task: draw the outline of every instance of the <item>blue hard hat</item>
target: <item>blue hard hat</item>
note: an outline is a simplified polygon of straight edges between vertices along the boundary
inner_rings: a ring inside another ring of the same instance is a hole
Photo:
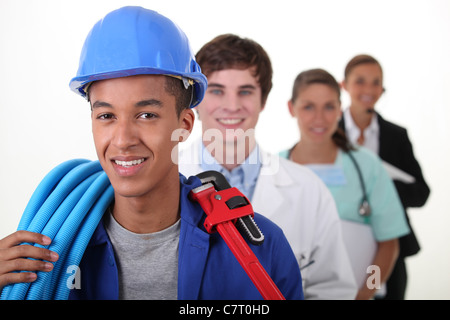
[[[86,87],[89,83],[100,80],[144,74],[159,74],[173,76],[181,79],[187,87],[189,83],[194,85],[194,93],[192,102],[190,107],[194,107],[200,103],[203,98],[207,85],[207,80],[196,61],[185,33],[173,22],[155,11],[133,6],[118,9],[108,14],[101,20],[96,23],[86,38],[81,54],[77,75],[70,82],[70,88],[81,96],[86,97]]]

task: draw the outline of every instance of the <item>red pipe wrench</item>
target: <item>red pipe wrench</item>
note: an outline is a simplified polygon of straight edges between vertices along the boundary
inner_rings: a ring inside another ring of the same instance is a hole
[[[190,197],[201,205],[207,216],[205,220],[204,225],[208,233],[218,232],[224,240],[236,258],[265,300],[284,300],[284,297],[276,285],[267,273],[253,252],[245,241],[235,225],[246,235],[252,244],[259,245],[264,241],[264,237],[253,219],[254,213],[252,206],[246,197],[236,188],[231,188],[228,182],[223,175],[216,171],[206,171],[197,175],[202,182],[202,186],[196,188],[191,191]]]

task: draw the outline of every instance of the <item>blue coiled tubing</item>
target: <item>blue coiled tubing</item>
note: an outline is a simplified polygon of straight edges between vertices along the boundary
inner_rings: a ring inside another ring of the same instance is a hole
[[[59,258],[51,272],[37,272],[37,280],[31,283],[24,283],[12,284],[4,287],[1,297],[2,300],[64,300],[68,298],[70,290],[69,276],[73,278],[73,274],[67,270],[73,270],[73,266],[78,266],[91,237],[105,212],[114,199],[114,191],[106,174],[102,169],[99,162],[82,159],[73,159],[65,162],[57,166],[47,174],[35,190],[26,207],[19,223],[18,230],[25,230],[40,233],[51,238],[52,242],[47,248],[57,253]],[[42,247],[41,245],[31,244],[37,246]]]

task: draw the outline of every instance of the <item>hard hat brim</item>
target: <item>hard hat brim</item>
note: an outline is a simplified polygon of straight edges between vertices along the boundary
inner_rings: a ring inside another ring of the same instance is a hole
[[[171,75],[179,77],[185,77],[194,81],[194,97],[192,102],[190,108],[196,107],[203,99],[207,86],[207,78],[201,73],[183,73],[175,72],[172,70],[165,70],[146,67],[140,67],[138,68],[112,71],[98,74],[86,75],[75,77],[71,80],[69,85],[71,90],[85,98],[87,98],[87,93],[85,90],[88,84],[96,81],[140,75]]]

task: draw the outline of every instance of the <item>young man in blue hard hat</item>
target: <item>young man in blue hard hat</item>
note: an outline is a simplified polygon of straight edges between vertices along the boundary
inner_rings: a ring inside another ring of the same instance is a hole
[[[92,111],[92,130],[98,158],[114,189],[114,201],[105,213],[90,239],[80,264],[80,283],[69,292],[70,299],[260,299],[261,295],[218,234],[208,234],[203,227],[205,214],[199,205],[188,197],[191,190],[202,185],[198,178],[187,179],[178,173],[178,167],[172,160],[172,151],[179,142],[172,139],[173,131],[191,132],[194,121],[193,107],[201,101],[206,87],[206,80],[195,61],[184,33],[171,21],[155,12],[137,7],[125,7],[112,12],[94,26],[87,38],[82,51],[78,73],[70,85],[74,91],[89,99]],[[51,272],[59,257],[47,249],[18,244],[25,242],[47,245],[53,240],[41,234],[20,231],[0,240],[0,290],[7,284],[36,281],[36,271]],[[255,219],[265,234],[266,241],[260,247],[252,247],[256,255],[286,299],[302,299],[301,278],[297,262],[287,241],[279,228],[263,217],[255,214]],[[28,256],[37,260],[21,259]],[[65,276],[56,281],[67,281]]]
[[[232,185],[243,191],[250,200],[255,210],[273,221],[282,228],[293,249],[301,269],[305,299],[352,299],[356,296],[357,288],[343,240],[339,218],[334,200],[324,184],[308,169],[260,149],[256,141],[255,130],[259,116],[265,105],[272,86],[272,69],[269,57],[265,50],[255,41],[230,34],[225,34],[216,37],[202,47],[196,55],[197,61],[208,79],[208,87],[204,99],[196,108],[202,124],[202,140],[193,143],[190,148],[181,151],[179,159],[179,171],[186,175],[193,175],[206,170],[214,170],[222,172]]]

